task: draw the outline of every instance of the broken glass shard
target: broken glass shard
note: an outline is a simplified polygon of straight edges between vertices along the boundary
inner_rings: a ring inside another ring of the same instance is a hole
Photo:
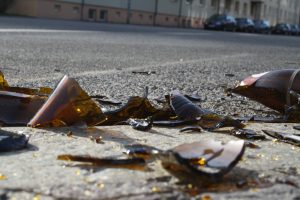
[[[0,89],[2,89],[6,87],[10,87],[9,86],[7,82],[4,77],[3,73],[0,71]]]
[[[234,129],[232,130],[231,130],[230,134],[237,137],[241,139],[245,139],[258,140],[264,140],[266,139],[265,135],[259,134],[253,130],[249,129]]]
[[[300,125],[296,125],[298,126],[294,126],[292,127],[296,130],[300,130]]]
[[[149,117],[145,119],[133,119],[131,118],[127,120],[127,123],[133,128],[137,130],[143,131],[147,131],[151,129],[153,125],[153,121],[152,117]]]
[[[187,126],[181,129],[180,128],[180,132],[201,132],[201,127],[197,126]]]
[[[118,158],[98,158],[89,156],[71,155],[65,154],[67,155],[60,155],[56,158],[59,160],[80,162],[92,165],[93,166],[109,168],[123,168],[135,170],[145,170],[146,163],[144,159],[138,158],[116,159]]]
[[[11,151],[20,150],[26,147],[29,139],[29,137],[23,134],[16,134],[1,130],[0,131],[0,152],[4,152]]]
[[[11,92],[7,91],[0,91],[0,123],[7,126],[26,126],[30,119],[34,116],[44,103],[46,99],[46,97],[42,97],[35,95],[30,95],[22,93]]]
[[[79,85],[74,79],[64,76],[53,92],[47,100],[28,124],[33,127],[57,126],[72,125],[82,122],[86,123],[88,125],[95,125],[102,122],[106,120],[106,118],[99,107],[97,105]]]
[[[181,167],[190,172],[205,176],[212,177],[216,178],[225,174],[231,170],[238,162],[242,157],[245,150],[245,144],[243,140],[235,141],[230,141],[224,145],[221,141],[208,140],[202,140],[204,141],[181,145],[174,148],[169,151],[175,158],[177,163],[180,163]],[[175,164],[175,162],[170,159],[162,159],[163,164]]]
[[[287,108],[291,108],[293,112],[289,113],[289,121],[299,121],[299,109],[293,106],[299,104],[299,100],[296,94],[300,94],[300,74],[298,69],[284,69],[282,70],[276,70],[250,76],[245,79],[235,88],[230,90],[231,92],[247,97],[260,103],[283,114],[287,114]]]
[[[220,178],[234,167],[242,157],[245,150],[245,144],[243,140],[237,141],[230,141],[224,145],[222,142],[211,140],[202,140],[204,141],[180,145],[172,149],[166,151],[157,149],[157,148],[145,145],[138,144],[125,146],[127,149],[126,154],[131,158],[125,159],[103,158],[97,158],[86,156],[62,155],[58,156],[58,160],[75,161],[89,163],[94,166],[107,167],[119,167],[133,169],[140,169],[141,164],[145,168],[146,161],[155,160],[160,160],[162,163],[168,170],[170,165],[175,166],[177,170],[182,170],[192,174],[213,178]]]
[[[179,120],[190,121],[197,121],[197,124],[202,127],[202,128],[211,130],[222,127],[231,126],[239,128],[243,128],[244,126],[240,121],[232,119],[231,117],[225,116],[225,117],[217,114],[211,111],[201,108],[193,103],[188,99],[182,95],[177,91],[173,91],[170,95],[170,105],[173,110],[178,117]]]
[[[267,130],[263,130],[264,134],[265,133],[271,137],[278,139],[280,141],[284,142],[298,146],[300,146],[300,136],[294,135],[293,134],[280,132]]]

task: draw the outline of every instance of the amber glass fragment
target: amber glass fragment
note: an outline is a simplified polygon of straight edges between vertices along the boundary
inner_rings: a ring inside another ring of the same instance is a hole
[[[136,96],[137,97],[130,97],[130,98],[126,104],[120,108],[116,110],[110,111],[103,113],[107,116],[107,120],[100,124],[103,125],[114,125],[120,122],[126,121],[127,119],[132,118],[145,118],[151,115],[155,110],[156,109],[151,106],[151,104],[145,103],[146,99],[145,98]]]
[[[0,89],[3,89],[5,87],[9,87],[8,83],[7,82],[4,77],[3,73],[0,71]]]
[[[241,159],[245,149],[245,144],[243,140],[237,141],[231,141],[225,144],[220,143],[222,142],[211,140],[205,140],[203,141],[180,145],[169,151],[173,152],[178,163],[182,165],[191,172],[201,175],[218,178],[218,176],[224,175],[232,169],[238,162]],[[167,163],[170,162],[170,159],[162,161]]]
[[[45,103],[28,124],[33,127],[56,126],[68,125],[72,125],[77,123],[84,122],[88,125],[95,125],[102,122],[106,120],[106,119],[101,110],[96,104],[88,95],[79,85],[74,79],[64,76],[56,88]]]
[[[46,99],[46,97],[42,97],[34,95],[29,95],[21,93],[12,92],[6,91],[0,91],[0,121],[3,125],[14,126],[18,126],[22,125],[25,126],[41,107],[44,103]]]
[[[270,108],[283,113],[285,112],[285,106],[287,105],[286,98],[288,90],[289,85],[291,86],[291,90],[296,91],[294,92],[300,93],[300,76],[299,72],[291,82],[291,77],[295,71],[295,69],[285,69],[283,70],[279,70],[258,74],[253,75],[248,77],[241,82],[238,86],[231,90],[234,93],[247,97],[260,103]],[[297,98],[290,95],[291,99],[291,105],[297,104]]]
[[[197,118],[207,113],[207,110],[202,109],[198,106],[193,103],[188,99],[182,95],[177,91],[172,91],[170,97],[170,105],[178,117],[183,120],[190,121],[196,120]]]
[[[51,88],[46,87],[42,87],[38,89],[27,88],[21,87],[6,87],[1,90],[13,92],[26,94],[31,95],[43,96],[47,96],[51,94],[52,90]]]
[[[51,88],[46,87],[42,87],[38,89],[27,88],[21,87],[10,87],[4,77],[3,73],[0,70],[0,90],[8,91],[11,92],[22,93],[26,94],[31,95],[48,96],[47,95],[51,94],[52,90]]]
[[[186,121],[197,121],[197,124],[202,127],[202,128],[211,130],[222,127],[231,126],[241,128],[245,127],[244,126],[240,121],[232,119],[231,117],[223,116],[217,114],[211,111],[201,108],[182,95],[177,91],[172,91],[170,97],[170,105],[178,117],[180,119]]]
[[[135,170],[145,170],[146,163],[144,159],[138,158],[118,159],[114,158],[97,158],[88,156],[70,155],[66,154],[68,155],[59,155],[57,158],[58,160],[73,161],[88,163],[91,165],[99,167],[114,168],[123,168]]]

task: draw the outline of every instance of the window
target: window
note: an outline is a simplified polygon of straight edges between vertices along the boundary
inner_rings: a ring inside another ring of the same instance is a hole
[[[96,20],[96,9],[89,9],[88,16],[89,19]]]
[[[235,4],[235,8],[234,9],[236,13],[239,13],[239,8],[240,6],[239,1],[236,1]]]
[[[61,10],[61,5],[57,4],[55,4],[54,7],[54,11],[56,12],[60,12]]]
[[[149,20],[152,20],[153,18],[153,16],[151,15],[149,15]]]
[[[243,14],[246,15],[247,15],[248,11],[248,4],[246,3],[244,3],[243,8]]]
[[[118,11],[117,10],[116,15],[119,17],[121,17],[121,13]],[[100,13],[100,20],[101,18],[101,11]],[[104,15],[104,13],[102,13],[103,15]],[[104,17],[104,16],[103,16],[103,17]]]
[[[143,19],[143,14],[139,14],[139,18],[142,19]]]
[[[107,21],[108,11],[106,10],[100,10],[100,11],[99,15],[100,13],[99,17],[100,21],[105,22]],[[118,15],[120,18],[121,14],[119,11],[118,11],[117,10],[116,15]]]
[[[165,21],[169,21],[169,18],[167,17],[166,16]]]
[[[217,0],[211,0],[211,6],[213,7],[217,7]]]
[[[73,6],[73,12],[74,14],[78,14],[79,12],[79,7],[75,6],[74,8]]]
[[[264,5],[264,15],[266,18],[267,14],[267,5]]]
[[[199,0],[199,4],[201,5],[205,5],[205,0]]]

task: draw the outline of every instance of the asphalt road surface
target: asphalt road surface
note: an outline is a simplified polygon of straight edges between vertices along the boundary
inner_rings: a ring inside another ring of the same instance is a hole
[[[300,67],[300,37],[225,32],[171,28],[64,21],[10,17],[0,17],[0,67],[10,85],[32,87],[47,86],[54,87],[65,74],[75,78],[90,95],[106,95],[125,102],[131,95],[142,95],[145,87],[149,87],[149,99],[159,98],[175,89],[185,93],[196,93],[202,97],[202,106],[222,114],[246,116],[251,115],[268,115],[273,112],[262,105],[240,97],[229,97],[223,92],[247,76],[271,70]],[[0,154],[0,172],[8,177],[7,180],[0,180],[0,197],[28,199],[36,198],[49,199],[57,198],[102,199],[131,199],[180,198],[189,198],[188,193],[182,191],[178,180],[172,177],[157,164],[153,172],[137,172],[129,170],[106,169],[93,171],[62,165],[62,161],[53,161],[59,153],[91,154],[96,156],[120,154],[122,141],[121,133],[148,144],[153,144],[166,149],[182,143],[210,137],[222,140],[235,139],[222,134],[210,133],[179,134],[177,129],[156,129],[156,133],[141,133],[128,127],[106,127],[104,130],[120,139],[109,139],[104,145],[92,144],[87,137],[79,137],[73,140],[65,136],[66,130],[37,130],[26,128],[8,128],[7,130],[32,134],[31,141],[39,150],[15,154]],[[195,197],[210,197],[214,199],[255,199],[259,198],[274,199],[300,199],[300,170],[299,147],[270,141],[260,143],[262,150],[250,150],[245,160],[241,163],[228,182],[242,182],[237,177],[248,180],[248,187],[233,190],[226,181],[218,187],[201,190]],[[268,126],[282,130],[288,129],[291,125],[284,124],[265,125],[252,125],[254,129],[259,130],[263,127]],[[134,74],[133,71],[153,71],[151,75]],[[156,177],[170,177],[165,180]]]

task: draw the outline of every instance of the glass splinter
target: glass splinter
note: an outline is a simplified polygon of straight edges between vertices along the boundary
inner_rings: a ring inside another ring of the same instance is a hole
[[[140,158],[117,159],[111,158],[98,158],[87,156],[77,156],[71,155],[65,154],[67,155],[59,155],[57,158],[58,160],[73,161],[81,162],[90,164],[94,166],[112,168],[123,168],[135,170],[144,170],[146,165],[146,163],[144,159]]]
[[[231,141],[225,144],[218,141],[210,140],[202,140],[204,141],[181,145],[172,149],[165,151],[150,146],[138,144],[125,146],[127,150],[126,153],[129,158],[127,159],[100,158],[96,158],[88,156],[84,156],[62,155],[58,156],[58,160],[73,161],[88,163],[94,166],[107,167],[137,169],[141,166],[145,167],[146,161],[159,160],[162,162],[163,166],[169,169],[168,166],[176,166],[175,169],[185,170],[187,172],[192,174],[214,178],[219,178],[223,175],[231,170],[238,162],[242,158],[245,148],[245,144],[243,140],[237,141]]]
[[[180,120],[189,121],[197,121],[198,125],[205,129],[211,130],[223,127],[230,126],[236,127],[239,128],[243,128],[244,126],[240,121],[232,119],[231,117],[225,116],[225,117],[217,114],[213,112],[202,108],[192,102],[177,91],[173,91],[170,95],[170,105],[173,110]]]
[[[133,119],[131,118],[127,120],[127,123],[133,128],[137,130],[143,131],[147,131],[151,129],[153,125],[153,121],[151,117],[144,119]]]
[[[206,140],[204,141],[191,143],[189,144],[184,144],[176,147],[170,151],[174,153],[177,162],[184,166],[191,172],[201,175],[218,178],[231,170],[238,162],[242,157],[245,150],[245,143],[243,140],[237,141],[231,141],[225,144],[220,143],[222,142],[211,140]],[[162,162],[168,163],[171,160],[162,160]]]
[[[106,120],[106,119],[101,110],[96,104],[79,85],[74,79],[64,76],[56,88],[45,103],[27,125],[34,127],[55,126],[72,125],[77,123],[84,122],[88,125],[95,125],[102,122]]]
[[[23,134],[16,134],[1,130],[0,131],[0,152],[2,152],[13,151],[22,149],[26,147],[29,139],[29,137]]]
[[[30,120],[36,113],[44,103],[46,99],[46,97],[42,97],[35,95],[31,95],[20,93],[5,91],[0,91],[0,123],[7,126],[26,126],[27,124]]]
[[[261,130],[265,133],[271,137],[278,139],[280,141],[284,142],[298,146],[300,146],[300,136],[295,135],[287,133],[284,133],[275,131],[265,130]]]

